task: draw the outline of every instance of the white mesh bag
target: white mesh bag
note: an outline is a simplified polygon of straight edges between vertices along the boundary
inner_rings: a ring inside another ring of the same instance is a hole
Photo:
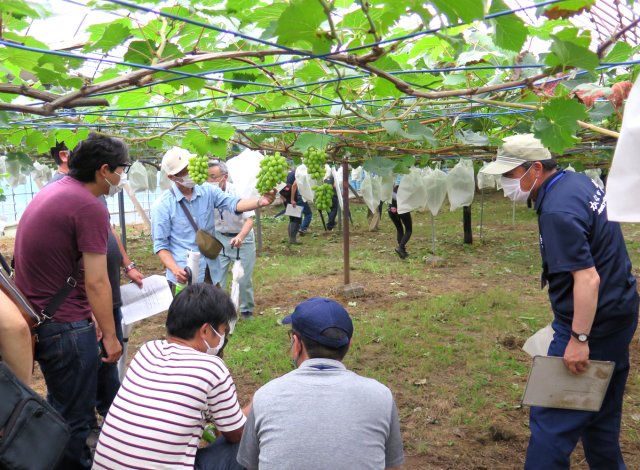
[[[450,210],[453,211],[461,207],[468,206],[472,203],[475,191],[475,181],[472,161],[468,159],[461,159],[447,175],[447,193],[450,204]]]

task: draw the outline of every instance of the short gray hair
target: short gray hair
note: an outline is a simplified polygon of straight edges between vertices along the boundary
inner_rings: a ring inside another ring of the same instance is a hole
[[[220,160],[216,159],[211,159],[213,160],[209,160],[208,165],[209,168],[217,167],[219,168],[222,175],[228,175],[228,169],[226,163]]]

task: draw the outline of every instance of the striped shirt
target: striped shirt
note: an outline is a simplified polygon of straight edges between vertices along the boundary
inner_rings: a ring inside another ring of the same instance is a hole
[[[193,468],[197,449],[206,422],[213,422],[218,430],[225,432],[233,431],[243,426],[246,420],[239,405],[233,380],[223,360],[185,346],[157,339],[143,345],[133,359],[122,384],[103,425],[96,450],[93,469],[125,469]]]

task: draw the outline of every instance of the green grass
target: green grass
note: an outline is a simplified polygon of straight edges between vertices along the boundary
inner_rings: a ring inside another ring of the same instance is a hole
[[[428,462],[431,456],[439,456],[443,462],[457,463],[452,467],[420,463],[416,468],[492,468],[496,459],[481,457],[491,427],[506,429],[515,436],[511,441],[490,442],[492,454],[516,468],[521,465],[528,436],[526,410],[519,407],[531,360],[520,348],[526,339],[553,318],[546,291],[539,290],[540,262],[535,211],[517,207],[515,226],[511,220],[511,204],[498,194],[485,195],[483,239],[479,239],[479,197],[472,207],[474,244],[462,244],[462,211],[450,212],[445,207],[436,220],[436,254],[444,258],[444,265],[435,268],[423,261],[431,252],[431,223],[429,214],[414,214],[414,234],[407,248],[412,257],[402,262],[394,253],[394,231],[384,212],[379,232],[367,232],[366,210],[361,204],[351,208],[356,225],[352,230],[350,251],[351,281],[365,286],[365,298],[345,300],[341,295],[343,259],[340,233],[323,234],[317,214],[311,228],[315,233],[302,238],[303,246],[290,248],[286,243],[287,219],[263,218],[264,250],[257,263],[254,282],[259,313],[254,321],[239,323],[224,356],[235,378],[241,398],[247,399],[258,386],[291,370],[287,329],[276,322],[291,311],[298,302],[315,295],[337,297],[351,313],[355,327],[353,345],[344,362],[349,368],[387,384],[396,395],[407,452]],[[639,446],[640,372],[633,365],[628,384],[622,440],[627,449]],[[640,265],[640,226],[624,226],[634,267]],[[147,265],[159,264],[149,253],[149,240],[141,236],[131,242],[136,259],[144,258]],[[630,461],[627,455],[628,468],[640,468],[640,458]],[[465,457],[460,449],[466,447],[473,456]]]

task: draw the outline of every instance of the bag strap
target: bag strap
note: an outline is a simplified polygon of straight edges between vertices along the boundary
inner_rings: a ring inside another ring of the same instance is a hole
[[[45,321],[51,319],[66,298],[77,285],[77,278],[79,271],[79,262],[75,262],[72,274],[67,279],[62,287],[55,294],[45,308],[42,309],[36,320],[36,327]],[[11,277],[13,271],[2,254],[0,254],[0,263],[2,267],[7,273],[7,275]]]
[[[180,205],[189,221],[193,227],[196,232],[199,230],[198,227],[189,210],[186,206],[186,204],[183,197],[179,202]],[[170,190],[176,199],[177,199],[177,197],[174,192],[172,187]]]
[[[79,271],[79,263],[76,261],[72,274],[67,279],[64,285],[60,288],[42,311],[41,313],[44,314],[47,319],[51,319],[56,312],[73,289],[77,286],[77,278]]]

